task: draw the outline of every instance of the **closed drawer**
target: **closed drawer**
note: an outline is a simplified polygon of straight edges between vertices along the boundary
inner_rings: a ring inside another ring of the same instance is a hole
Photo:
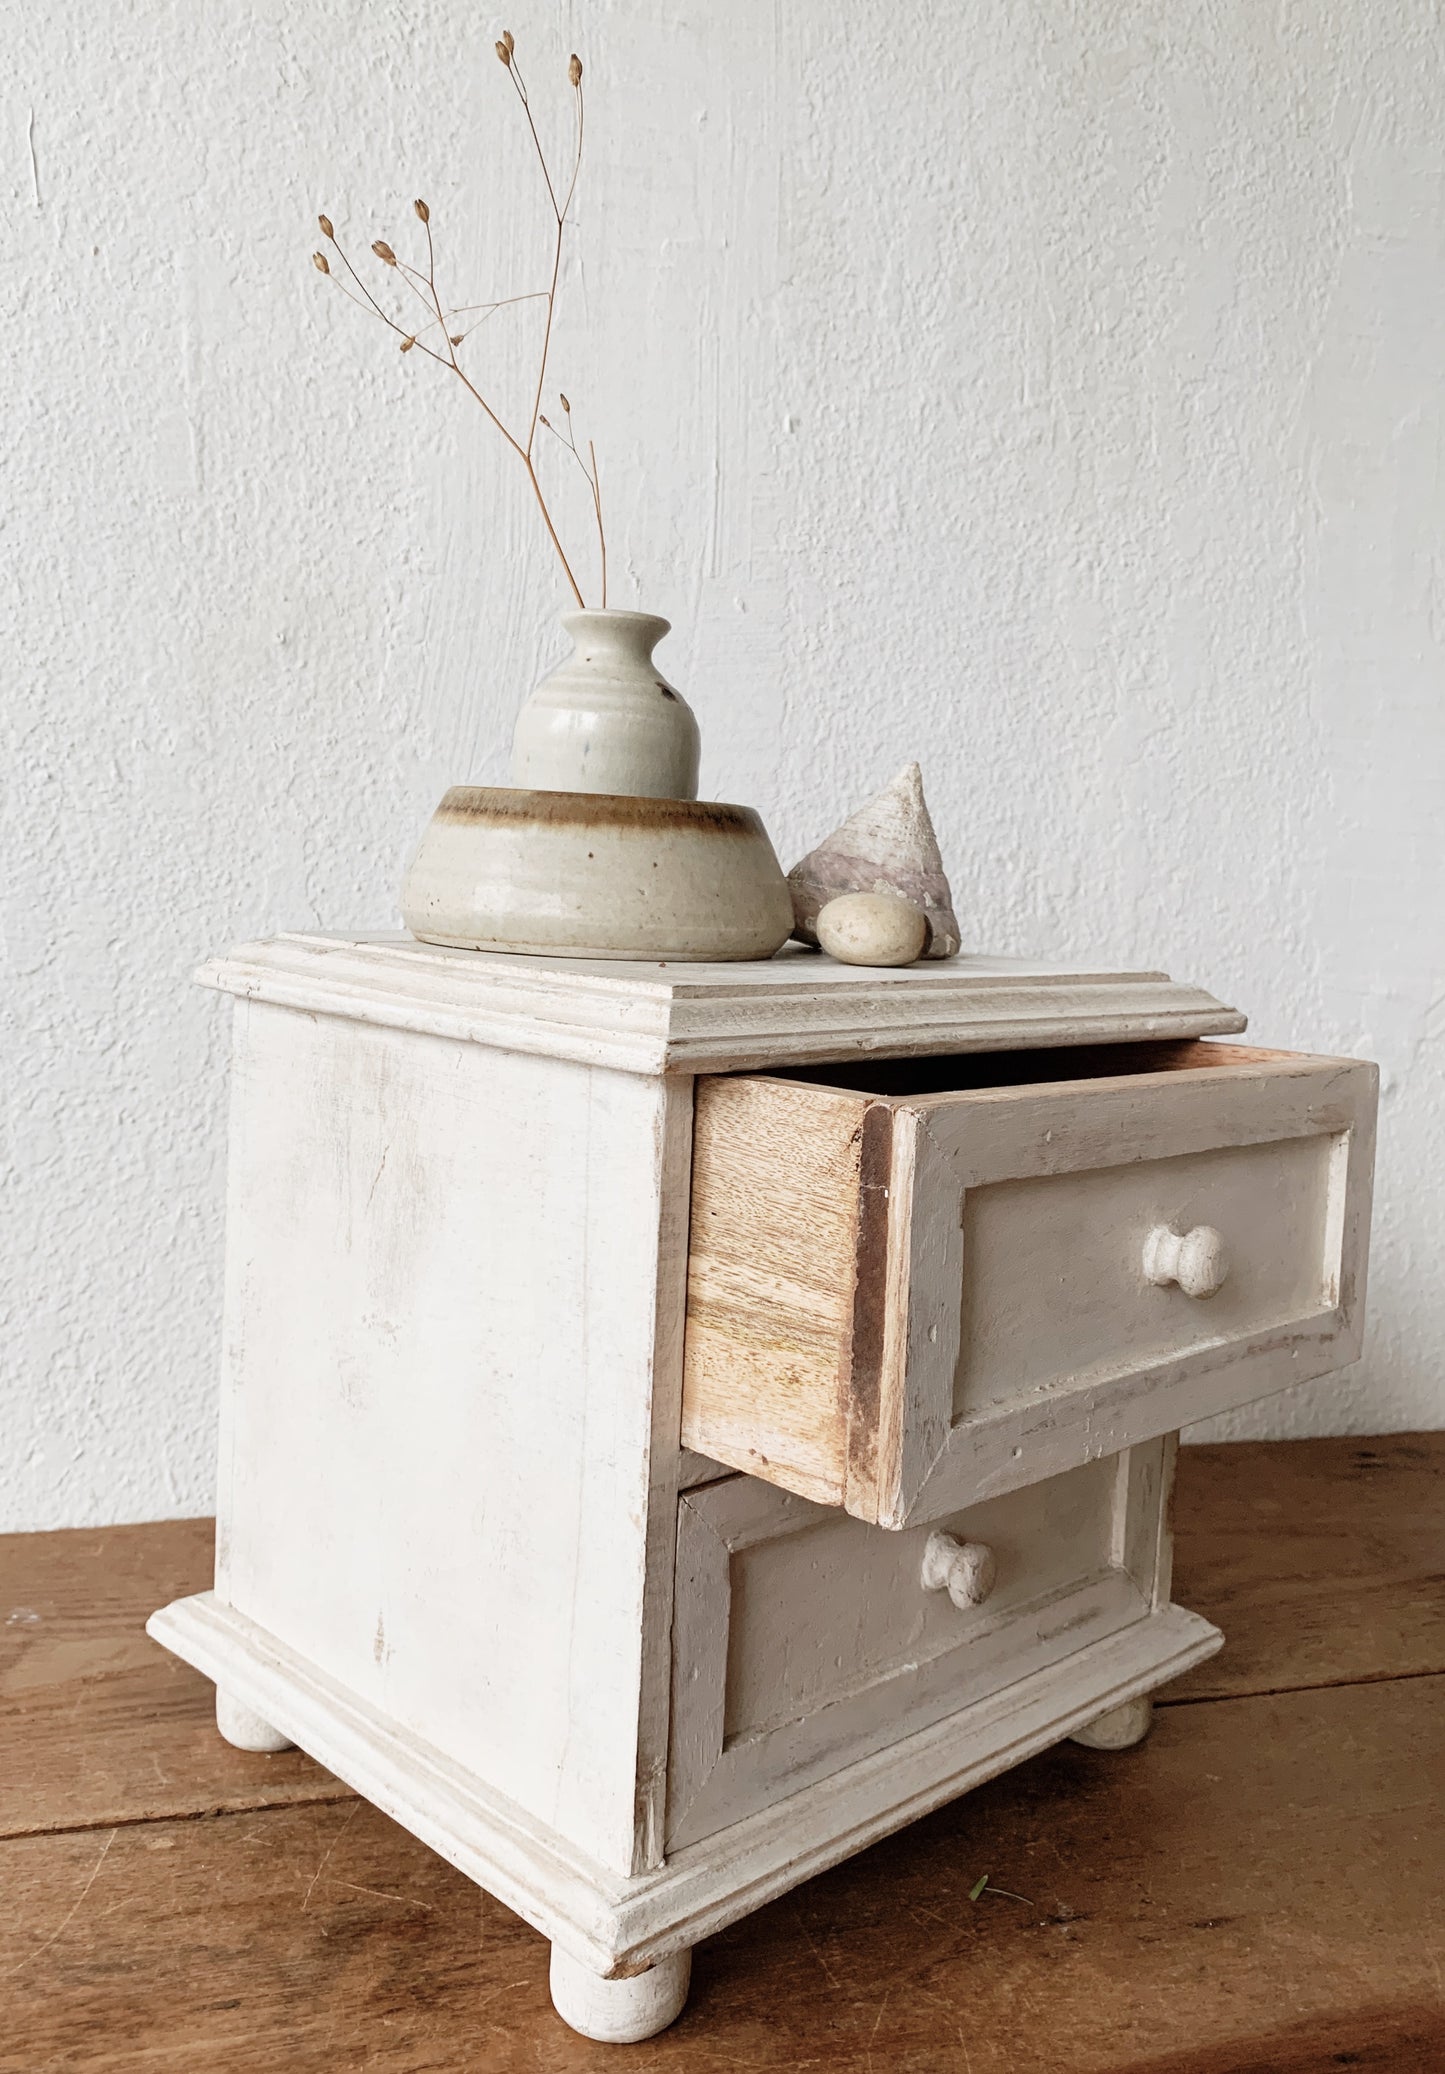
[[[741,1075],[698,1082],[682,1436],[687,1447],[805,1496],[895,1529],[1233,1407],[1351,1361],[1359,1352],[1373,1144],[1376,1069],[1363,1063],[1198,1043],[1111,1048],[1095,1053],[887,1062],[802,1079]]]
[[[888,1534],[747,1477],[732,1477],[688,1494],[680,1503],[667,1849],[694,1842],[870,1754],[1062,1661],[1153,1612],[1169,1595],[1160,1528],[1172,1444],[1156,1442],[962,1511],[928,1527]],[[967,1552],[959,1604],[939,1576],[951,1554],[942,1533]]]

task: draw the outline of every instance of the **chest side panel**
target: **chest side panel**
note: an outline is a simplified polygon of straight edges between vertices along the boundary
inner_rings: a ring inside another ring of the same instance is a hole
[[[631,1867],[642,1659],[665,1103],[661,1081],[263,1006],[241,1011],[231,1158],[218,1589],[238,1609],[370,1703],[610,1864]]]

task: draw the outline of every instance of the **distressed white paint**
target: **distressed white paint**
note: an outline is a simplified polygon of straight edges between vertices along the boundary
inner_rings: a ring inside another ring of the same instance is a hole
[[[687,1993],[687,1945],[944,1797],[1151,1690],[1219,1645],[1218,1631],[1168,1603],[1168,1491],[1173,1434],[1103,1460],[1091,1447],[1065,1472],[997,1497],[937,1508],[974,1548],[974,1590],[932,1574],[940,1533],[884,1531],[741,1474],[678,1494],[694,1077],[557,1055],[558,1012],[514,1020],[505,1049],[475,1031],[418,1028],[417,982],[438,977],[429,948],[371,947],[371,973],[390,976],[393,1012],[357,1017],[336,981],[369,947],[313,945],[312,999],[238,1002],[228,1172],[227,1275],[215,1588],[157,1611],[149,1632],[217,1682],[220,1732],[250,1748],[304,1747],[554,1939],[557,2008],[595,2038],[641,2038],[672,2020]],[[720,967],[719,1002],[688,1003],[699,1014],[750,1006],[740,1040],[788,1057],[798,991]],[[554,993],[606,998],[619,1025],[635,1001],[673,993],[645,965],[555,972]],[[1055,1113],[1066,1157],[1036,1146],[1024,1165],[1067,1171],[1071,1141],[1107,1135],[1118,1081],[1062,1083],[1060,1100],[1100,1104],[1105,1121]],[[936,1017],[939,979],[884,989],[883,1013]],[[825,1016],[879,990],[847,969],[812,989]],[[473,991],[507,990],[516,960],[468,964]],[[1164,1106],[1168,1090],[1139,1079],[1137,1109]],[[600,1986],[669,1960],[650,1985]],[[1136,1160],[1140,1117],[1111,1133]],[[265,946],[252,947],[237,971],[266,970]]]
[[[1011,1682],[1031,1679],[1151,1614],[1160,1534],[1163,1442],[1096,1461],[949,1518],[992,1555],[999,1581],[984,1605],[930,1590],[924,1564],[929,1528],[890,1534],[742,1475],[689,1494],[680,1507],[674,1628],[674,1711],[668,1799],[668,1853],[725,1830],[753,1812],[951,1715],[964,1741],[973,1706]],[[1111,1560],[1137,1541],[1143,1561]]]
[[[447,1760],[478,1776],[601,1864],[627,1873],[657,1853],[643,1780],[665,1763],[666,1630],[671,1584],[691,1085],[251,1002],[238,1007],[230,1147],[216,1590],[220,1599]],[[670,1445],[652,1453],[655,1392]]]
[[[1246,1019],[1204,992],[1157,973],[1090,972],[1080,966],[975,957],[887,972],[844,967],[789,946],[771,960],[704,964],[487,955],[390,936],[353,939],[289,934],[208,960],[197,977],[238,998],[321,1010],[355,1020],[643,1073],[725,1071],[875,1053],[976,1052],[1235,1033]]]
[[[548,1980],[555,2011],[580,2035],[608,2043],[630,2043],[649,2038],[673,2022],[686,2004],[691,1972],[691,1949],[670,1956],[644,1972],[616,1979],[603,1978],[559,1945],[552,1945]]]
[[[508,18],[540,81],[575,43],[588,60],[593,126],[557,374],[597,438],[614,525],[613,597],[674,618],[660,657],[704,725],[703,793],[762,806],[787,864],[903,761],[920,754],[969,945],[1170,969],[1248,1006],[1260,1041],[1380,1057],[1385,1069],[1371,1340],[1352,1374],[1235,1421],[1230,1431],[1438,1425],[1445,1413],[1445,1320],[1423,1267],[1445,1252],[1445,1006],[1440,482],[1445,212],[1445,47],[1431,0],[1073,0],[767,7],[523,1]],[[306,261],[317,206],[367,237],[411,234],[410,197],[423,192],[458,287],[528,286],[510,243],[545,226],[490,41],[499,24],[451,4],[223,0],[189,13],[58,0],[10,21],[0,117],[6,308],[3,639],[7,1393],[0,1513],[14,1527],[198,1511],[209,1505],[218,1338],[225,1010],[186,979],[214,946],[277,927],[387,927],[405,857],[448,783],[500,780],[521,694],[561,652],[560,605],[525,489],[480,426],[318,281]]]
[[[627,1880],[611,1874],[463,1769],[439,1760],[386,1718],[207,1593],[172,1604],[147,1623],[153,1637],[211,1677],[221,1674],[246,1704],[540,1931],[604,1972],[649,1963],[701,1940],[851,1854],[1057,1742],[1096,1718],[1183,1675],[1220,1649],[1221,1632],[1199,1616],[1171,1604],[986,1697],[968,1710],[966,1739],[954,1714],[738,1822],[726,1835],[683,1848],[654,1871]]]

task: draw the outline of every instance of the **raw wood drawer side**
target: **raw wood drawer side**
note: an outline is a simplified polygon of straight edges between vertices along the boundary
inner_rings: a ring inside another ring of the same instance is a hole
[[[889,1107],[860,1094],[762,1079],[705,1078],[697,1082],[682,1437],[689,1449],[778,1483],[818,1503],[841,1505],[846,1492],[850,1379],[855,1371],[876,1373],[876,1357],[855,1365],[855,1298],[860,1244],[887,1244],[883,1200],[891,1122]],[[882,1173],[872,1177],[867,1168],[881,1156]]]

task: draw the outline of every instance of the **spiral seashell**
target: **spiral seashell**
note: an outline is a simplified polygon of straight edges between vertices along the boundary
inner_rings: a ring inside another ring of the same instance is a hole
[[[928,959],[950,958],[960,950],[961,935],[934,828],[925,802],[919,763],[906,765],[884,789],[856,811],[794,866],[788,876],[795,918],[794,937],[816,945],[818,909],[840,895],[859,893],[895,893],[922,910],[930,928],[923,956]]]

